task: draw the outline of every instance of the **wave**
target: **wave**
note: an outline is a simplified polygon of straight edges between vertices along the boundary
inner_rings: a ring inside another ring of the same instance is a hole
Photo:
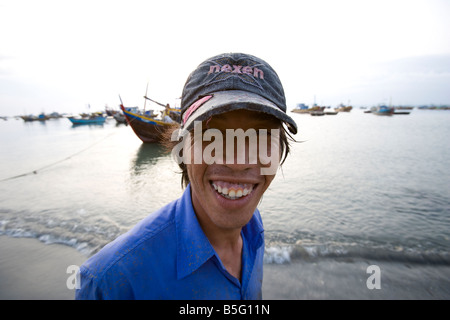
[[[36,239],[47,245],[53,244],[57,244],[66,245],[72,247],[87,257],[91,256],[94,253],[99,250],[99,247],[90,245],[88,242],[83,242],[77,239],[73,238],[68,238],[56,236],[52,234],[37,234],[28,230],[18,229],[13,230],[0,231],[0,235],[3,235],[15,238],[31,238]]]
[[[75,233],[67,232],[67,230],[62,230],[58,228],[60,232],[56,230],[51,231],[50,229],[40,228],[31,228],[28,226],[7,227],[9,221],[2,220],[0,223],[0,236],[2,235],[17,238],[31,238],[36,239],[45,244],[57,244],[66,245],[74,248],[81,253],[88,257],[95,253],[110,241],[109,239],[97,237],[89,233]]]
[[[85,209],[75,210],[69,219],[54,212],[28,212],[26,211],[16,212],[4,210],[0,210],[0,235],[4,235],[12,237],[32,238],[37,239],[45,244],[63,244],[75,248],[83,254],[89,256],[95,253],[105,245],[113,240],[121,234],[127,231],[126,227],[120,225],[105,215],[99,215],[91,214]]]
[[[336,259],[344,261],[361,260],[371,260],[425,264],[450,265],[450,251],[447,244],[431,243],[427,245],[422,241],[411,243],[397,241],[395,244],[385,239],[373,240],[334,234],[323,236],[314,235],[305,232],[299,233],[287,233],[276,231],[266,233],[266,245],[264,263],[269,264],[285,264],[295,262],[312,262],[322,259]],[[27,218],[15,219],[10,215],[8,219],[0,220],[0,234],[12,237],[19,237],[34,238],[46,244],[60,244],[72,247],[87,256],[94,254],[105,245],[127,230],[127,228],[118,225],[105,218],[96,218],[95,221],[90,221],[83,212],[77,212],[83,219],[59,220],[54,217],[50,219],[40,216],[40,220],[33,216]],[[87,224],[85,220],[89,220]]]
[[[372,247],[365,245],[342,245],[328,244],[314,245],[310,246],[306,245],[295,244],[293,245],[279,245],[266,247],[264,259],[264,263],[269,264],[286,264],[296,262],[314,262],[321,259],[333,259],[347,262],[351,262],[356,260],[381,261],[416,264],[443,265],[450,266],[450,253],[438,250],[418,250],[399,246],[392,248],[386,246],[382,247]]]

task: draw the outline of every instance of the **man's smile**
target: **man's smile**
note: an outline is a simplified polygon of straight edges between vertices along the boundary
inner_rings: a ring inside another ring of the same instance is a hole
[[[233,183],[217,180],[213,180],[215,181],[210,181],[210,183],[217,193],[223,197],[227,199],[234,200],[239,199],[248,195],[253,191],[255,184],[243,183]]]

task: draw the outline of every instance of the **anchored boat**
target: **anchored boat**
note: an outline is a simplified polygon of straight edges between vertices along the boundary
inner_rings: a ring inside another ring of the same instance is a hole
[[[68,118],[72,124],[76,125],[87,124],[104,124],[106,119],[107,118],[101,114],[103,113],[92,113],[92,114],[80,116],[81,117],[68,117]]]
[[[168,104],[164,106],[163,104],[157,103],[165,107],[161,119],[157,118],[157,114],[153,113],[153,110],[147,111],[142,111],[135,107],[124,107],[122,102],[120,107],[125,117],[127,122],[131,127],[137,136],[145,143],[157,143],[161,141],[162,135],[168,127],[177,122],[179,122],[181,112],[180,109],[174,108],[170,108]],[[145,97],[148,100],[155,101]]]
[[[395,108],[384,105],[379,105],[381,106],[376,106],[371,108],[371,113],[377,115],[387,115],[389,116],[393,114],[395,110]]]

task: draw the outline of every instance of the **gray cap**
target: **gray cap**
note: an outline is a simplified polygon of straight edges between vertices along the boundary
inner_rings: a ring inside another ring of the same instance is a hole
[[[283,121],[292,134],[297,134],[297,126],[295,122],[286,112],[286,101],[283,88],[280,79],[271,66],[261,59],[247,54],[239,53],[228,53],[216,56],[206,60],[202,63],[191,73],[184,86],[181,103],[181,133],[191,130],[195,121],[205,121],[211,116],[235,110],[243,109],[266,113]]]

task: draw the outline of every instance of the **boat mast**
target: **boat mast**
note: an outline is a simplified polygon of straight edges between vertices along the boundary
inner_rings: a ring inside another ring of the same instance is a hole
[[[144,113],[145,115],[146,101],[147,99],[144,98]],[[147,81],[146,93],[145,94],[145,98],[147,95],[148,87],[148,83]]]

